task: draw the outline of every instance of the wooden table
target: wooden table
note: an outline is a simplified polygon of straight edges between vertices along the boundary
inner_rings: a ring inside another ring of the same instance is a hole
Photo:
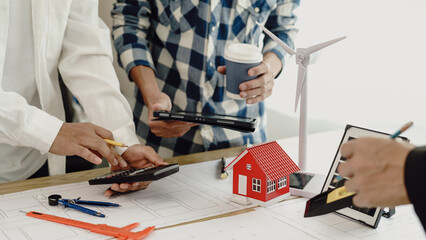
[[[12,182],[4,183],[0,183],[0,195],[5,194],[23,191],[33,189],[51,186],[58,185],[87,181],[92,178],[96,177],[109,172],[109,167],[90,170],[82,171],[60,175],[31,179]],[[224,157],[226,158],[236,156],[243,151],[243,146],[231,148],[191,154],[187,155],[169,158],[164,160],[170,163],[178,163],[182,165],[214,160]]]

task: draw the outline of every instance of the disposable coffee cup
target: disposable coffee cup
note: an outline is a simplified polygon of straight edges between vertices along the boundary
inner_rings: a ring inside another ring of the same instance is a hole
[[[239,86],[242,83],[256,78],[257,76],[248,76],[248,70],[253,67],[258,66],[263,59],[260,49],[253,45],[249,44],[235,43],[228,46],[224,54],[226,69],[226,75],[225,79],[226,93],[228,97],[235,99],[243,100],[245,98],[241,98],[239,94],[240,93]]]

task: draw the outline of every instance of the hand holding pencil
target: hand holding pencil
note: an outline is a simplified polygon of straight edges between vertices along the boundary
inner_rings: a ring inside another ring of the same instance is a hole
[[[108,139],[105,139],[103,140],[109,144],[114,145],[112,146],[123,147],[128,147],[127,145],[122,143],[118,142]]]
[[[405,162],[408,154],[415,146],[405,142],[399,142],[394,140],[397,136],[409,128],[413,122],[409,122],[387,139],[385,138],[377,138],[367,137],[355,139],[343,144],[341,150],[342,156],[347,159],[344,164],[339,164],[338,171],[342,177],[350,178],[345,183],[346,190],[357,194],[353,197],[353,203],[359,207],[392,207],[398,205],[410,203],[409,201],[404,183],[404,172]]]
[[[99,164],[102,163],[102,157],[106,159],[111,165],[115,166],[119,165],[122,167],[126,167],[127,165],[126,161],[117,152],[114,147],[107,144],[104,139],[113,139],[113,134],[109,131],[96,125],[87,122],[85,123],[63,123],[52,144],[48,152],[63,156],[68,156],[77,155],[95,164]]]
[[[115,171],[132,168],[142,168],[167,164],[151,147],[135,144],[131,146],[121,155],[117,153],[114,146],[123,147],[127,147],[127,145],[119,142],[113,141],[113,135],[110,131],[90,123],[64,123],[57,135],[49,151],[52,153],[65,156],[73,155],[77,155],[95,164],[100,164],[102,161],[102,157],[106,158],[111,165],[111,170]],[[141,183],[129,183],[113,184],[110,189],[105,191],[105,196],[110,196],[118,192],[136,191],[147,187],[150,182],[143,182]]]

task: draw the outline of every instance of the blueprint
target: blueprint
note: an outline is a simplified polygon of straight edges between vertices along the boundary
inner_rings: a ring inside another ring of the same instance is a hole
[[[292,226],[285,223],[278,218],[270,211],[268,211],[263,208],[256,208],[256,211],[222,218],[175,227],[171,228],[163,229],[159,231],[155,231],[144,240],[166,239],[181,240],[219,240],[274,240],[297,239],[315,239],[314,237]]]
[[[146,227],[154,225],[159,228],[239,210],[250,206],[243,206],[230,201],[232,190],[232,172],[227,180],[219,179],[219,161],[211,161],[203,163],[181,166],[179,172],[163,179],[153,182],[147,189],[132,193],[120,195],[114,198],[107,198],[102,194],[109,185],[90,185],[86,182],[48,187],[10,194],[0,196],[0,240],[9,239],[17,240],[24,239],[36,240],[41,239],[45,240],[52,239],[106,239],[111,238],[92,233],[86,230],[28,217],[23,212],[36,211],[53,215],[96,224],[106,224],[117,227],[121,227],[134,222],[142,224],[132,231],[140,231]],[[52,194],[59,194],[65,198],[75,198],[80,197],[85,200],[108,201],[120,204],[119,208],[86,206],[89,208],[104,213],[106,218],[94,217],[69,208],[65,209],[61,206],[48,206],[47,197]]]
[[[66,240],[77,239],[86,240],[111,239],[111,237],[92,233],[87,230],[46,221],[25,216],[21,211],[35,211],[97,224],[107,224],[111,226],[120,227],[136,222],[142,224],[132,231],[140,231],[149,226],[155,225],[157,229],[146,238],[146,240],[165,239],[200,239],[204,240],[215,239],[229,240],[282,239],[338,239],[346,240],[359,239],[363,240],[384,239],[425,239],[425,233],[411,205],[400,206],[396,208],[396,214],[389,219],[382,218],[376,230],[333,213],[311,218],[303,218],[307,198],[293,199],[278,203],[266,208],[259,207],[251,212],[194,223],[174,226],[178,224],[240,210],[251,206],[243,206],[230,201],[232,190],[232,170],[227,179],[219,179],[219,160],[208,162],[181,166],[179,172],[159,181],[154,182],[144,190],[108,199],[102,194],[109,185],[98,185],[92,186],[85,182],[42,188],[0,196],[0,240]],[[48,206],[47,197],[52,194],[59,194],[66,198],[81,198],[87,200],[108,201],[121,204],[119,208],[88,207],[106,214],[106,218],[95,217],[70,209],[65,209],[59,206]],[[232,160],[227,158],[228,163]]]
[[[276,204],[267,208],[255,208],[255,211],[238,215],[185,225],[156,231],[145,239],[147,240],[164,239],[184,240],[191,239],[213,240],[217,239],[224,240],[251,240],[266,239],[271,240],[294,239],[303,239],[326,240],[334,239],[345,240],[373,240],[382,239],[391,240],[393,239],[398,240],[402,239],[419,240],[425,239],[425,233],[415,214],[411,205],[400,206],[396,208],[396,214],[389,219],[382,218],[377,229],[372,228],[333,213],[310,218],[303,218],[307,198],[298,198]]]
[[[293,200],[276,204],[266,209],[274,214],[273,215],[285,223],[299,229],[309,235],[316,237],[312,239],[318,239],[331,240],[329,239],[344,240],[358,239],[367,240],[384,239],[389,240],[393,239],[397,240],[404,239],[425,239],[425,234],[421,224],[414,212],[412,205],[405,205],[396,207],[396,214],[389,219],[382,217],[377,228],[375,229],[346,218],[335,213],[331,213],[317,217],[303,218],[307,199],[305,197]]]

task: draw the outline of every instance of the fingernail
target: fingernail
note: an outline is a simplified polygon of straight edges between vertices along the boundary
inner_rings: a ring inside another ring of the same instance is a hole
[[[247,93],[246,92],[242,92],[241,91],[240,96],[244,98],[247,97]]]
[[[119,187],[117,186],[111,186],[111,189],[115,191],[118,191],[119,189]]]
[[[244,91],[245,89],[246,91],[247,87],[246,85],[242,85],[240,88],[240,90]]]
[[[124,160],[120,162],[120,166],[123,167],[127,167],[127,164]]]
[[[249,76],[254,76],[254,71],[253,70],[249,70],[248,73]]]
[[[131,184],[133,185],[132,186],[136,187],[137,186],[139,185],[139,182],[135,182]]]
[[[95,160],[95,164],[101,164],[102,163],[102,159],[98,157],[96,157]]]
[[[128,189],[129,186],[126,184],[123,185],[119,187],[123,188],[121,189]]]
[[[115,157],[113,161],[113,166],[117,166],[119,163],[117,159]]]
[[[251,104],[252,102],[252,100],[247,100],[247,104]]]

